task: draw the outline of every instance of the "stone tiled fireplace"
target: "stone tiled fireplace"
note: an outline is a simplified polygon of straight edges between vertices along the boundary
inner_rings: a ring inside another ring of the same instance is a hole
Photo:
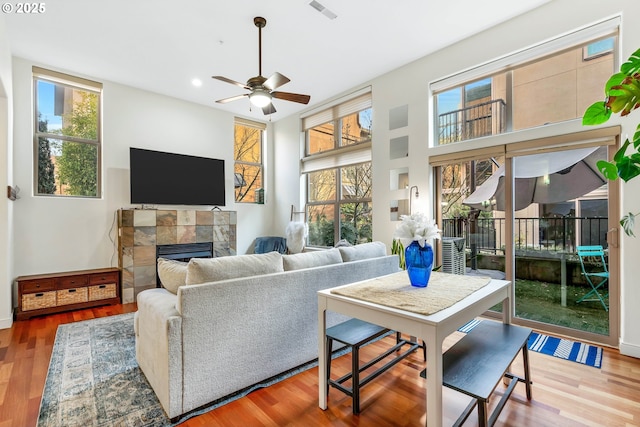
[[[173,245],[212,242],[214,257],[232,255],[236,255],[236,225],[237,217],[235,211],[205,210],[156,210],[122,209],[118,211],[119,242],[119,266],[122,272],[122,303],[134,302],[137,294],[143,290],[156,287],[156,246],[161,245]]]

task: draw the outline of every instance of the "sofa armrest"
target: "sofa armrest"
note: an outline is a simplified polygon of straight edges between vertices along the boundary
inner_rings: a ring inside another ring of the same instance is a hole
[[[157,395],[169,418],[182,414],[182,324],[182,318],[176,309],[177,296],[164,289],[158,288],[144,291],[137,295],[136,334],[136,358],[140,367]]]

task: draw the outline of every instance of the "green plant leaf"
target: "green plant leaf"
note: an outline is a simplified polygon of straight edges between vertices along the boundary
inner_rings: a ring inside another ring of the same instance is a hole
[[[627,138],[623,144],[617,151],[614,156],[614,162],[619,162],[623,160],[626,154],[627,149],[630,144],[630,142]]]
[[[619,86],[623,83],[622,82],[629,76],[625,73],[616,73],[611,76],[607,81],[605,85],[605,94],[606,96],[610,96],[612,87]]]
[[[391,253],[399,256],[399,268],[403,270],[406,270],[406,266],[404,246],[403,245],[399,239],[393,239],[392,244]]]
[[[587,108],[584,114],[582,124],[585,125],[596,125],[604,123],[608,121],[612,113],[610,109],[606,107],[605,102],[596,102]]]
[[[634,134],[633,139],[633,145],[636,150],[640,147],[640,125],[639,123]]]
[[[616,165],[612,163],[602,160],[601,160],[596,163],[598,169],[603,176],[608,180],[614,180],[618,178],[618,171]]]
[[[636,154],[630,155],[632,156],[627,156],[617,163],[616,166],[618,170],[618,176],[626,182],[634,178],[640,174],[640,155]]]
[[[636,73],[640,71],[640,48],[632,54],[626,62],[621,65],[620,70],[623,73],[629,75]]]
[[[627,76],[620,85],[612,86],[608,92],[608,97],[606,102],[606,106],[611,109],[614,114],[620,112],[622,116],[628,115],[634,109],[638,108],[638,100],[640,97],[640,82],[635,76]]]
[[[627,215],[623,216],[621,220],[620,219],[620,224],[627,235],[631,237],[635,237],[635,235],[633,231],[635,220],[635,216],[633,213],[629,212]]]

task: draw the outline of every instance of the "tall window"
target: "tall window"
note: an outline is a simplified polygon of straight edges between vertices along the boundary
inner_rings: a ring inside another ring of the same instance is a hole
[[[602,98],[602,88],[615,67],[620,18],[616,17],[567,34],[489,63],[472,68],[431,84],[436,106],[435,144],[447,144],[479,137],[485,138],[486,147],[473,149],[476,144],[454,144],[446,153],[429,155],[429,162],[434,168],[436,218],[444,237],[459,238],[465,242],[468,274],[491,270],[495,277],[504,277],[513,283],[513,320],[555,333],[608,344],[618,342],[619,256],[617,241],[617,228],[608,219],[620,217],[617,182],[607,182],[597,171],[596,162],[613,157],[620,131],[617,127],[575,132],[577,121],[591,103]],[[576,259],[577,246],[602,245],[607,251],[609,272],[609,312],[601,303],[582,298],[590,286],[571,278],[567,264]],[[544,136],[532,128],[553,123]],[[440,250],[443,266],[454,255]],[[501,131],[513,133],[496,137]],[[571,120],[575,123],[559,124]]]
[[[303,123],[306,136],[306,155],[303,161],[303,172],[306,176],[307,187],[306,200],[309,229],[308,245],[313,246],[333,246],[342,238],[353,244],[372,241],[372,209],[371,190],[372,186],[371,163],[371,134],[372,124],[371,93],[367,92],[304,118]]]
[[[39,68],[33,67],[35,101],[34,134],[34,162],[35,166],[34,193],[38,195],[92,197],[101,197],[101,98],[102,84],[95,82]]]
[[[249,202],[247,203],[263,202],[264,187],[263,174],[263,147],[264,133],[267,126],[262,123],[254,122],[238,118],[236,118],[234,129],[234,176],[235,202]]]
[[[509,132],[580,118],[585,110],[594,100],[602,97],[602,85],[614,71],[617,45],[617,29],[613,30],[611,23],[603,23],[584,31],[575,33],[575,37],[562,38],[510,56],[435,83],[431,86],[435,96],[436,113],[435,122],[435,144],[440,145]]]

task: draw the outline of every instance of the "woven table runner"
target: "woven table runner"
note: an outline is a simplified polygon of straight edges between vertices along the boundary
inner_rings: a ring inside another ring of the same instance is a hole
[[[458,275],[436,272],[432,272],[427,288],[411,286],[406,270],[390,275],[372,279],[364,282],[331,290],[331,293],[425,315],[430,315],[447,308],[458,302],[485,286],[491,281],[491,277]]]

